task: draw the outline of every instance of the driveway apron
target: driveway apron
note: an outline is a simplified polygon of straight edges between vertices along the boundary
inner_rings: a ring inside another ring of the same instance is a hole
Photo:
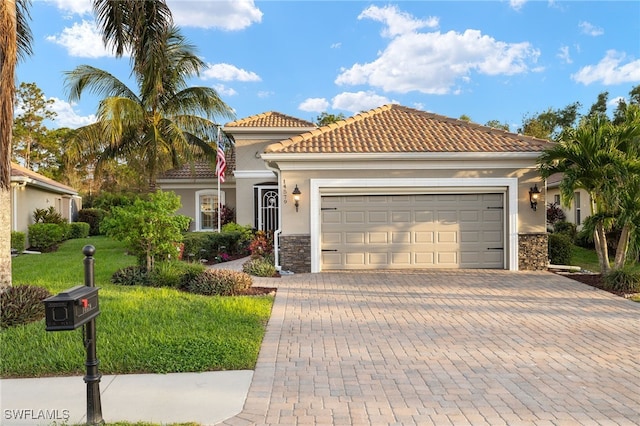
[[[301,274],[263,281],[256,285],[278,286],[278,292],[243,412],[223,423],[229,425],[264,424],[403,425],[640,425],[640,304],[610,294],[549,272],[469,271],[446,271],[373,272]]]

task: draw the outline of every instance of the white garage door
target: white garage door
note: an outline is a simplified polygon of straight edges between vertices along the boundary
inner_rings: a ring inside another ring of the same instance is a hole
[[[323,270],[365,269],[461,268],[504,268],[504,215],[503,194],[483,194],[376,195],[366,196],[323,196],[321,207],[321,245]]]

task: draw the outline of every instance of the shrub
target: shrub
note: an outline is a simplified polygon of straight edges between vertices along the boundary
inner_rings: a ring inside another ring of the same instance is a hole
[[[201,232],[190,232],[185,234],[182,241],[184,244],[183,258],[186,260],[193,260],[198,261],[202,257],[201,254],[206,252],[205,248],[208,244],[208,236],[213,233]]]
[[[243,272],[254,276],[265,277],[272,277],[276,275],[276,269],[273,263],[270,259],[264,258],[252,258],[243,264]]]
[[[26,236],[26,234],[22,232],[16,231],[11,231],[11,248],[19,252],[19,253],[25,250]]]
[[[186,286],[187,291],[197,294],[206,295],[216,295],[225,296],[236,295],[252,286],[252,280],[251,276],[243,272],[223,269],[207,269],[202,273],[193,278]]]
[[[148,284],[148,280],[147,274],[143,267],[138,266],[128,266],[117,271],[112,275],[111,280],[112,283],[127,286],[139,285],[143,286]]]
[[[53,251],[58,244],[64,240],[64,230],[60,225],[51,223],[36,223],[28,227],[28,230],[30,247],[44,252]]]
[[[635,293],[640,292],[640,272],[636,271],[629,267],[614,270],[607,274],[603,278],[605,290],[623,293]]]
[[[561,209],[559,205],[555,203],[548,203],[547,208],[546,215],[547,223],[554,226],[557,222],[566,221],[566,216],[565,212]]]
[[[148,276],[147,284],[156,287],[162,287],[185,288],[188,283],[197,276],[205,271],[205,266],[198,263],[187,263],[174,260],[168,261],[158,262]]]
[[[181,241],[183,237],[182,232],[187,229],[190,220],[187,216],[175,214],[181,206],[180,199],[174,192],[165,192],[160,190],[148,195],[148,200],[136,199],[132,205],[121,207],[114,207],[100,225],[101,230],[114,239],[124,242],[128,250],[137,257],[139,264],[144,265],[147,271],[153,270],[155,261],[167,259],[171,255],[176,255],[176,248],[175,244]]]
[[[549,234],[548,245],[549,260],[551,264],[560,265],[567,265],[570,263],[572,254],[572,242],[565,234],[559,233],[552,233],[554,234]]]
[[[258,231],[249,245],[249,250],[253,258],[263,257],[269,255],[273,252],[273,233],[267,233],[263,231]]]
[[[93,236],[100,235],[100,225],[107,213],[105,210],[96,208],[90,208],[88,209],[81,209],[78,213],[78,221],[89,223],[90,227],[89,235]]]
[[[85,222],[73,222],[68,224],[68,228],[67,237],[69,239],[76,239],[85,238],[89,236],[90,230],[90,225]]]
[[[47,289],[40,287],[28,285],[6,287],[0,294],[0,327],[3,328],[25,324],[36,321],[41,320],[45,315],[43,300],[52,295]]]
[[[33,215],[34,219],[34,223],[48,223],[63,224],[67,222],[61,215],[61,214],[57,212],[53,206],[51,206],[47,209],[35,209]]]
[[[555,233],[562,234],[566,235],[572,243],[575,239],[577,234],[577,228],[575,224],[568,222],[564,221],[560,221],[555,223],[553,228]]]

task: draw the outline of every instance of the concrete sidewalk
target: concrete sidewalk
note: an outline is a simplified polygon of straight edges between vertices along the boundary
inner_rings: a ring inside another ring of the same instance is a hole
[[[161,424],[194,422],[204,425],[214,425],[241,412],[253,375],[252,370],[196,373],[156,374],[139,374],[103,376],[100,383],[102,414],[106,422],[126,421],[131,422],[143,421]],[[81,376],[65,377],[14,379],[0,379],[1,413],[0,425],[5,426],[24,426],[60,424],[82,424],[86,422],[86,384]]]

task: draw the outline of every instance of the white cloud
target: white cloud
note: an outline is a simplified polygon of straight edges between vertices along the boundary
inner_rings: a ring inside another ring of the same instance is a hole
[[[426,20],[419,20],[414,18],[409,14],[405,12],[401,12],[396,6],[387,6],[382,8],[375,6],[370,6],[359,15],[357,19],[363,19],[367,18],[386,24],[382,31],[382,35],[386,37],[393,37],[404,34],[414,32],[419,29],[424,27],[435,28],[439,25],[439,19],[435,17],[430,17]]]
[[[47,3],[55,4],[56,7],[61,10],[73,14],[82,15],[89,14],[93,13],[92,2],[91,0],[46,0]]]
[[[267,98],[272,96],[276,93],[272,91],[259,91],[257,94],[258,97],[261,98]]]
[[[393,39],[386,48],[373,62],[353,65],[350,69],[344,69],[334,83],[351,85],[368,84],[388,92],[407,93],[413,91],[429,94],[443,94],[450,93],[457,80],[467,78],[472,71],[488,75],[513,75],[529,71],[529,63],[535,63],[540,54],[539,50],[533,48],[528,42],[508,43],[496,40],[476,30],[467,30],[463,33],[451,32],[411,33],[403,34]]]
[[[332,49],[339,49],[341,47],[342,43],[340,42],[335,42],[337,43],[332,43],[330,47]]]
[[[301,103],[298,107],[299,110],[309,112],[322,112],[327,111],[330,105],[328,101],[324,98],[308,98]]]
[[[167,0],[167,3],[171,9],[175,24],[182,27],[215,28],[227,31],[235,31],[244,29],[255,23],[260,23],[262,19],[263,13],[255,5],[253,0],[229,0],[201,1]]]
[[[364,92],[363,90],[358,92],[344,92],[337,95],[332,99],[332,108],[335,109],[345,110],[353,113],[357,113],[379,107],[386,104],[393,103],[398,104],[399,102],[390,100],[386,97],[378,95],[371,91]]]
[[[557,55],[556,56],[561,59],[564,63],[570,64],[574,62],[573,61],[570,56],[569,47],[567,46],[561,46]]]
[[[604,34],[604,30],[602,28],[594,26],[594,25],[588,22],[584,21],[583,21],[579,23],[579,27],[582,31],[582,33],[592,36],[599,36]]]
[[[617,108],[620,102],[622,101],[626,102],[626,100],[623,96],[619,96],[609,100],[609,102],[607,104],[608,107]]]
[[[82,23],[74,23],[72,27],[68,27],[63,30],[61,34],[49,36],[46,37],[47,40],[64,47],[70,56],[90,58],[95,58],[113,56],[104,46],[101,35],[96,28],[94,22],[91,22],[83,20]]]
[[[625,54],[614,50],[609,50],[601,61],[595,65],[589,65],[582,68],[570,77],[574,80],[585,85],[596,82],[600,82],[605,85],[610,85],[634,82],[640,82],[640,60],[634,60],[622,65],[622,63],[625,58]]]
[[[206,69],[202,74],[203,78],[208,79],[215,79],[223,81],[233,81],[256,82],[262,81],[261,79],[256,73],[244,70],[230,64],[221,63],[219,64],[208,64]]]
[[[509,4],[511,8],[517,11],[521,10],[524,5],[527,1],[528,0],[509,0]]]
[[[212,86],[216,91],[218,94],[226,96],[234,96],[238,94],[237,91],[230,87],[226,87],[225,85],[221,84],[216,84]]]
[[[53,123],[55,128],[62,127],[66,127],[74,129],[88,125],[97,121],[94,114],[87,116],[79,116],[73,109],[74,105],[57,98],[53,97],[48,99],[55,101],[51,106],[51,110],[57,114],[55,121]]]

